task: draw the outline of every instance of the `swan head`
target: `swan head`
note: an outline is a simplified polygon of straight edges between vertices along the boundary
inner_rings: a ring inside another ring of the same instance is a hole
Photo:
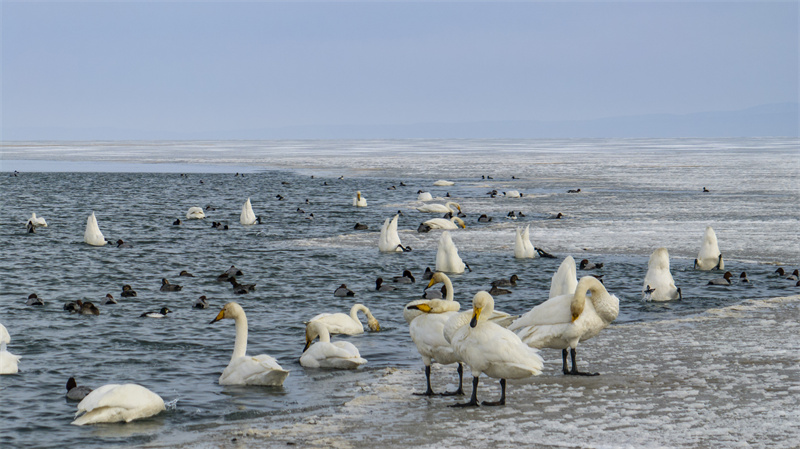
[[[234,302],[230,302],[225,305],[218,314],[209,324],[212,324],[220,320],[225,319],[235,319],[241,316],[244,316],[244,311],[238,303]]]
[[[453,217],[452,221],[456,222],[464,229],[466,228],[466,224],[465,223],[461,218],[457,217]]]
[[[475,328],[479,321],[486,321],[492,313],[494,309],[494,301],[492,296],[487,291],[480,291],[473,297],[473,313],[472,318],[470,321],[470,327]]]
[[[447,276],[444,273],[440,272],[435,272],[431,277],[429,283],[426,287],[426,289],[438,283],[444,283]]]
[[[305,345],[303,351],[304,352],[309,348],[315,339],[320,337],[321,333],[321,328],[324,328],[324,326],[317,322],[310,322],[306,324],[305,335]]]

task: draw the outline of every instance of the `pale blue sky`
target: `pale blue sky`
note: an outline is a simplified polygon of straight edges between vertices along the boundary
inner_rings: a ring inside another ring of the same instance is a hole
[[[28,128],[90,129],[109,128],[128,130],[186,133],[315,125],[397,125],[418,123],[523,120],[572,120],[658,113],[684,114],[705,111],[736,110],[769,103],[798,101],[798,2],[692,3],[325,3],[25,3],[2,2],[2,115],[4,132]]]

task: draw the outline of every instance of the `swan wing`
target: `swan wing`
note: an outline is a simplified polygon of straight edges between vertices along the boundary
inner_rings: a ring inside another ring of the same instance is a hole
[[[478,324],[475,328],[467,327],[462,327],[453,338],[452,345],[457,356],[472,369],[474,375],[483,372],[492,377],[498,378],[515,379],[541,374],[543,362],[537,351],[524,344],[516,334],[491,322],[486,321]]]
[[[21,357],[13,354],[5,350],[0,350],[0,374],[16,374],[18,371],[18,362]]]
[[[264,354],[255,356],[245,356],[232,360],[223,372],[219,380],[219,385],[250,385],[273,386],[281,386],[289,373],[281,367],[273,357]]]
[[[84,414],[71,423],[77,425],[105,422],[130,421],[155,415],[166,408],[162,398],[146,388],[135,384],[109,384],[100,387],[91,392],[78,404],[76,416]]]
[[[354,321],[350,316],[343,313],[326,314],[317,315],[308,322],[317,321],[323,324],[328,330],[330,334],[345,334],[352,335],[359,334],[364,332],[363,325],[361,322]]]

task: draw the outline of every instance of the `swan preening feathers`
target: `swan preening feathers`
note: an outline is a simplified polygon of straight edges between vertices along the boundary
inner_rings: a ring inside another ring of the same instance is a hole
[[[85,230],[84,238],[84,242],[92,246],[104,246],[107,242],[99,228],[94,212],[92,212],[90,216],[87,218],[87,222]]]
[[[642,289],[643,295],[643,299],[648,299],[652,301],[664,301],[677,299],[681,299],[681,292],[680,288],[676,288],[673,278],[670,272],[669,254],[667,248],[661,248],[654,250],[650,257],[648,264],[648,270],[645,277]]]
[[[146,418],[157,414],[165,410],[165,404],[161,397],[146,388],[136,384],[109,384],[100,387],[88,394],[77,406],[78,410],[73,425],[82,425],[99,423],[128,422],[138,419]]]
[[[426,204],[421,206],[416,209],[421,212],[436,213],[446,213],[450,212],[454,215],[461,211],[461,207],[458,203],[452,202],[446,202],[444,205],[440,204]]]
[[[310,321],[306,327],[306,346],[300,360],[300,364],[305,367],[314,368],[354,369],[368,362],[360,354],[357,348],[351,343],[344,341],[330,342],[330,334],[326,326],[322,323],[318,321]],[[319,338],[319,342],[313,343],[315,338]]]
[[[706,226],[703,242],[694,265],[695,268],[701,270],[711,270],[715,269],[724,270],[724,262],[718,246],[717,238],[713,229],[711,226]]]
[[[362,304],[354,304],[351,308],[349,315],[342,313],[325,313],[317,315],[310,319],[308,323],[314,322],[318,322],[327,327],[330,334],[343,334],[354,335],[364,333],[363,325],[358,317],[358,312],[363,312],[367,317],[367,324],[370,330],[375,332],[380,331],[380,326],[378,320],[373,316],[368,308]]]

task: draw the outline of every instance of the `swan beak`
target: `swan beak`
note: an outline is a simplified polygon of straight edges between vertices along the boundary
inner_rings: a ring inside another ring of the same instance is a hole
[[[470,322],[470,327],[474,328],[477,324],[482,310],[482,308],[474,308],[473,316]]]
[[[428,285],[427,286],[424,290],[428,288],[429,288],[435,284],[435,281],[432,277],[431,280],[430,280]]]
[[[208,324],[212,324],[224,318],[224,310],[221,310],[214,320],[213,320]]]
[[[308,338],[306,338],[306,343],[304,349],[303,348],[303,353],[305,353],[307,349],[308,349],[311,344],[311,341],[308,340]]]
[[[410,310],[416,309],[426,313],[430,313],[431,308],[429,305],[425,304],[419,304],[415,305],[409,306],[406,308]]]

